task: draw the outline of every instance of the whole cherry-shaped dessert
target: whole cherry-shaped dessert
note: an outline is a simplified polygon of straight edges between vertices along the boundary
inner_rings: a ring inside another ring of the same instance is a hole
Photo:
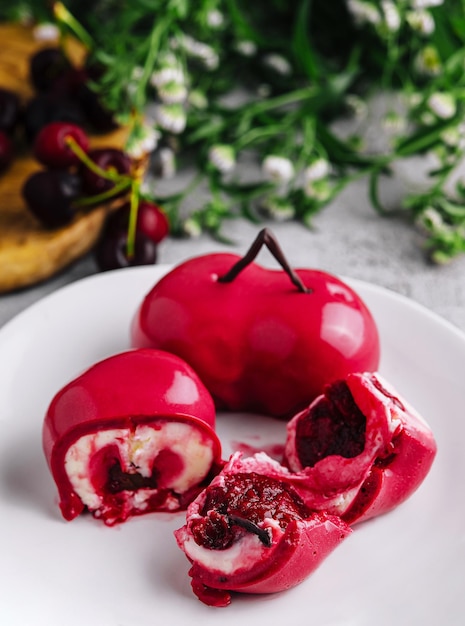
[[[272,233],[265,228],[259,234],[244,257],[223,253],[202,255],[183,262],[163,277],[145,297],[133,321],[132,330],[132,346],[137,347],[154,347],[174,352],[186,360],[199,373],[220,409],[254,412],[288,418],[320,394],[327,383],[357,371],[373,371],[378,368],[380,348],[377,326],[367,306],[353,289],[337,277],[322,271],[307,269],[292,270]],[[282,266],[282,270],[268,269],[252,263],[264,242]]]
[[[73,218],[75,214],[73,203],[79,196],[81,191],[80,177],[65,170],[50,170],[46,171],[38,171],[30,176],[23,185],[22,194],[28,208],[46,228],[55,228],[68,224]]]
[[[66,168],[80,163],[80,159],[70,145],[72,143],[83,152],[87,152],[89,148],[89,140],[84,130],[80,127],[74,124],[61,122],[52,122],[41,129],[34,142],[34,152],[35,156],[39,162],[50,168]]]

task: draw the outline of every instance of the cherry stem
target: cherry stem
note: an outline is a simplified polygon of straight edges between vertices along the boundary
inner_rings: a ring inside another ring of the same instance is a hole
[[[274,234],[268,228],[264,228],[259,233],[246,254],[236,263],[232,267],[227,273],[218,278],[218,282],[227,283],[232,282],[244,268],[254,261],[264,244],[288,275],[291,281],[298,289],[301,293],[311,293],[312,290],[306,287],[300,278],[290,266]]]
[[[129,189],[131,185],[130,180],[126,180],[117,184],[109,190],[92,196],[88,196],[80,198],[73,203],[74,206],[79,207],[83,207],[104,203],[108,200],[112,200],[116,196],[127,189]]]
[[[113,182],[122,180],[126,180],[129,185],[130,177],[119,173],[114,169],[105,170],[98,166],[88,155],[71,135],[65,137],[65,143],[70,149],[87,168],[100,177]]]
[[[228,514],[227,517],[230,524],[233,525],[239,526],[252,533],[258,536],[259,540],[267,547],[271,547],[272,543],[271,537],[266,529],[261,528],[253,522],[245,518],[232,514]]]
[[[129,259],[133,257],[135,253],[135,242],[137,226],[137,222],[139,202],[139,193],[140,181],[136,177],[132,182],[131,188],[130,201],[129,221],[128,228],[126,252]]]

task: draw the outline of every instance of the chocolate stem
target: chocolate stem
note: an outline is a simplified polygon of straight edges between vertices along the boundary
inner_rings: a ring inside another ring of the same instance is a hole
[[[232,282],[244,268],[252,262],[257,256],[263,245],[265,245],[284,270],[288,275],[291,281],[298,289],[301,293],[310,293],[311,289],[307,288],[303,283],[300,278],[290,266],[277,240],[270,229],[264,228],[258,234],[245,256],[235,263],[227,273],[218,278],[218,282],[227,283]]]
[[[249,520],[235,515],[229,514],[227,517],[230,524],[239,526],[252,533],[257,535],[261,542],[267,547],[271,547],[271,538],[267,530],[261,528],[256,524]]]

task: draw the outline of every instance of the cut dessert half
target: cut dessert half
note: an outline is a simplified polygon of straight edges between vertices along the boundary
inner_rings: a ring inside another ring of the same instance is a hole
[[[379,373],[357,373],[327,386],[324,393],[306,409],[295,416],[288,424],[288,433],[285,449],[285,463],[294,474],[292,481],[307,505],[313,510],[324,510],[341,516],[348,522],[362,521],[391,510],[405,500],[419,487],[431,468],[436,452],[436,444],[432,431],[423,419]]]
[[[221,447],[214,430],[215,414],[211,397],[190,367],[177,357],[164,352],[153,350],[135,350],[116,355],[97,363],[63,388],[52,400],[44,422],[43,438],[45,454],[58,488],[62,515],[69,521],[86,509],[109,525],[125,521],[128,517],[154,511],[176,511],[185,508],[221,467]]]
[[[301,583],[351,531],[347,524],[335,516],[309,510],[297,492],[286,479],[286,470],[262,452],[243,460],[241,453],[235,453],[222,471],[188,508],[186,524],[175,533],[178,544],[192,564],[190,571],[193,591],[202,602],[215,606],[225,606],[230,603],[232,590],[253,594],[280,592]]]

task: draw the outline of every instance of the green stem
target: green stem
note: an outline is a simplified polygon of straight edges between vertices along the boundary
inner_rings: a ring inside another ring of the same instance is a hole
[[[85,166],[99,177],[115,182],[124,179],[129,184],[131,180],[131,177],[123,175],[113,170],[105,170],[99,167],[88,155],[81,147],[72,136],[67,136],[65,139],[65,143]]]
[[[115,198],[117,196],[122,192],[130,188],[131,187],[131,183],[130,179],[129,179],[117,184],[109,190],[105,192],[91,196],[80,198],[73,203],[75,207],[85,207],[104,203]]]
[[[142,75],[139,81],[135,99],[135,106],[137,110],[141,112],[144,109],[146,88],[152,72],[156,57],[160,49],[161,37],[167,33],[169,29],[170,22],[169,18],[161,19],[158,13],[154,19],[154,25],[150,37],[148,52],[145,61]]]
[[[135,253],[135,243],[137,222],[139,199],[140,182],[137,178],[132,181],[131,189],[130,206],[129,221],[127,239],[127,254],[128,258],[132,258]]]
[[[88,49],[94,48],[94,42],[91,36],[63,4],[62,2],[55,2],[53,5],[53,14],[58,22],[67,26],[77,37],[84,45]]]

